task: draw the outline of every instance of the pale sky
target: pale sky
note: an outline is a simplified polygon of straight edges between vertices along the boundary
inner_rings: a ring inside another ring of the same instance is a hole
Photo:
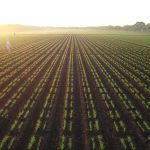
[[[133,24],[137,21],[143,21],[146,23],[150,22],[150,0],[0,0],[0,24],[21,24],[25,25],[48,26],[91,26],[114,25],[120,25]]]

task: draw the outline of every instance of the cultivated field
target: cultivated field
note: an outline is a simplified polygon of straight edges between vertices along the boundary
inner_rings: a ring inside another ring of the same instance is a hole
[[[131,150],[137,149],[144,150],[150,148],[150,39],[148,35],[142,35],[141,39],[145,38],[146,40],[139,40],[139,35],[122,35],[88,34],[49,34],[29,35],[31,34],[10,36],[11,48],[8,52],[5,47],[5,36],[1,37],[0,44],[0,149],[5,150],[9,149],[18,150],[28,149],[47,150],[101,150],[105,149],[112,150],[120,150],[124,149]]]

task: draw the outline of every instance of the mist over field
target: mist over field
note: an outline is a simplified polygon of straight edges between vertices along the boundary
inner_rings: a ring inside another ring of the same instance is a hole
[[[116,26],[108,25],[110,26],[95,26],[77,27],[54,27],[46,26],[48,27],[40,26],[42,27],[38,26],[16,25],[7,24],[9,25],[0,25],[0,32],[3,33],[21,32],[43,32],[48,33],[52,32],[56,33],[63,32],[75,32],[82,31],[84,33],[89,33],[91,32],[96,33],[101,33],[101,31],[109,31],[111,34],[111,31],[127,31],[142,32],[146,33],[147,31],[149,34],[150,30],[150,23],[146,24],[143,22],[136,22],[136,23],[132,25]]]

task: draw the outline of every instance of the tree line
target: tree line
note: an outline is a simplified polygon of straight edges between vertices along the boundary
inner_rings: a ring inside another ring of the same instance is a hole
[[[150,23],[146,24],[143,22],[137,22],[133,25],[126,25],[122,27],[120,26],[111,26],[113,25],[108,26],[104,26],[102,27],[103,29],[114,30],[120,30],[135,31],[145,32],[149,31],[150,33]]]

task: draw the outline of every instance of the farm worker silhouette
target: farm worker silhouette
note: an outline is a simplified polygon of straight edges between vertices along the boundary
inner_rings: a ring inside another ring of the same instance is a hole
[[[7,39],[6,43],[6,47],[8,51],[9,52],[10,52],[11,44],[9,39]]]

